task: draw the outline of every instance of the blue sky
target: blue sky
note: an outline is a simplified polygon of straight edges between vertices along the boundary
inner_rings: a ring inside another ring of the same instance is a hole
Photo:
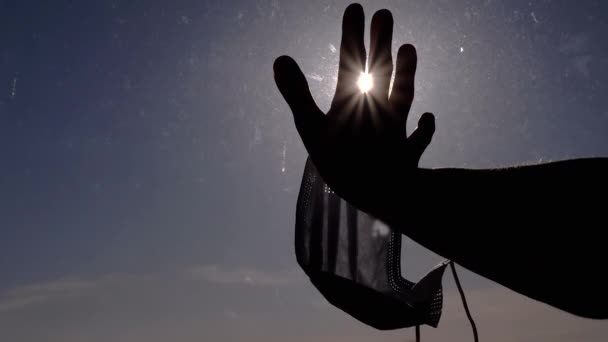
[[[0,1],[0,339],[14,341],[167,341],[313,340],[318,341],[402,341],[413,336],[411,331],[383,333],[371,330],[326,304],[298,270],[293,249],[295,202],[306,154],[293,125],[291,115],[274,84],[271,65],[277,56],[288,53],[298,61],[321,108],[327,109],[335,86],[342,14],[349,1],[111,1]],[[600,1],[363,1],[367,26],[374,10],[389,8],[395,17],[394,51],[403,43],[415,44],[419,57],[415,99],[409,124],[413,126],[422,112],[431,111],[437,116],[437,134],[420,164],[425,167],[492,167],[578,157],[607,155],[608,91],[608,4]],[[483,339],[500,341],[551,340],[601,341],[608,334],[606,323],[577,319],[514,294],[463,270],[463,280]],[[426,329],[429,338],[469,341],[470,333],[450,278],[446,276],[446,310],[438,330]],[[440,259],[406,240],[403,261],[407,277],[414,279]]]

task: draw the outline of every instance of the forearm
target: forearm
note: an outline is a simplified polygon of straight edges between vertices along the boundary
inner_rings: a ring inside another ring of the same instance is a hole
[[[423,244],[431,240],[436,252],[449,254],[453,248],[462,249],[462,245],[454,246],[453,241],[470,245],[475,248],[482,248],[475,242],[479,237],[493,247],[515,243],[522,248],[531,248],[534,243],[547,242],[547,232],[551,231],[551,245],[545,248],[565,248],[580,239],[581,234],[595,234],[598,227],[605,227],[605,198],[608,193],[608,158],[592,158],[563,161],[536,165],[491,170],[444,169],[422,170],[407,198],[395,201],[396,205],[386,212],[386,218],[389,223],[402,229],[403,233]],[[571,238],[574,229],[579,234]],[[528,244],[521,244],[520,240],[525,240]],[[504,251],[496,250],[497,255]],[[436,238],[439,233],[443,239]]]
[[[608,159],[604,158],[568,160],[542,164],[499,169],[482,170],[442,169],[430,170],[422,184],[430,188],[430,203],[436,202],[436,211],[450,213],[459,221],[475,227],[482,227],[486,221],[486,215],[507,222],[519,222],[523,220],[546,225],[566,221],[576,220],[580,222],[592,220],[600,216],[600,204],[607,193],[608,177]]]
[[[606,244],[606,212],[605,199],[608,192],[608,158],[571,160],[532,166],[492,170],[474,170],[452,169],[423,170],[413,193],[408,194],[416,201],[404,200],[401,204],[404,208],[399,215],[396,208],[386,217],[406,235],[432,251],[478,274],[528,296],[586,317],[607,318],[607,296],[598,296],[608,285],[604,273]]]

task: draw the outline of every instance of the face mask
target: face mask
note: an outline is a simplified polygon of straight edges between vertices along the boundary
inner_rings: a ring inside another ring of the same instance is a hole
[[[297,261],[319,292],[331,303],[359,321],[380,330],[396,329],[425,325],[437,327],[441,316],[443,299],[442,292],[442,277],[449,262],[444,261],[431,270],[416,283],[410,281],[402,277],[400,265],[401,255],[401,234],[347,203],[328,188],[309,159],[306,164],[297,204],[295,242]]]

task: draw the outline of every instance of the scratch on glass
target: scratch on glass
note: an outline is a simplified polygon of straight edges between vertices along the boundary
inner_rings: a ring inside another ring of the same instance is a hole
[[[286,172],[286,151],[287,147],[285,142],[283,146],[282,157],[282,165],[281,172],[284,173]]]
[[[11,99],[15,97],[16,95],[17,79],[18,78],[14,78],[12,83],[11,90]]]

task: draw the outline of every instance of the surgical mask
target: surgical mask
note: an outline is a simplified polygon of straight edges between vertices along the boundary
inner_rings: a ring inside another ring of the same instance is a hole
[[[415,327],[419,339],[419,326],[426,325],[436,328],[441,318],[443,302],[442,279],[444,272],[450,261],[445,260],[432,269],[417,282],[406,280],[401,273],[401,234],[374,218],[354,207],[334,193],[323,181],[310,159],[307,159],[297,203],[296,217],[295,245],[297,261],[312,283],[328,302],[363,323],[380,330],[388,330]]]

